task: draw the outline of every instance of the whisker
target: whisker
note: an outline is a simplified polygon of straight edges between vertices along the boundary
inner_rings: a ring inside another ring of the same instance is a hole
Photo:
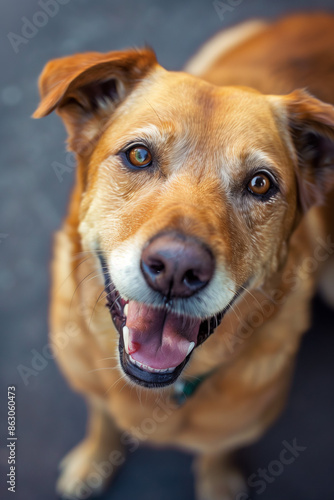
[[[98,299],[97,302],[100,302],[108,297],[108,295],[112,294],[116,290],[115,288],[110,292],[105,294],[105,295],[101,297],[101,295]],[[103,291],[104,292],[106,292],[105,288]]]
[[[115,366],[112,366],[114,367],[101,367],[96,369],[90,370],[86,373],[90,373],[104,370],[113,370],[119,367]]]
[[[141,408],[143,408],[141,397],[141,392],[139,387],[137,385],[136,387],[136,392],[138,399],[140,403]]]
[[[126,378],[125,374],[121,373],[118,379],[109,387],[105,393],[105,395],[116,385],[123,379],[127,379]]]
[[[88,282],[98,277],[103,276],[104,276],[104,272],[102,272],[104,271],[100,272],[93,276],[88,280],[85,282]]]
[[[96,271],[92,271],[82,279],[80,281],[76,287],[73,293],[71,300],[69,309],[69,313],[71,312],[74,298],[75,294],[81,285],[89,276],[95,272]]]
[[[107,358],[102,358],[96,361],[102,361],[107,360],[114,359],[118,360],[118,356],[116,354],[115,356],[105,357]]]
[[[103,289],[99,295],[97,300],[95,302],[92,312],[89,322],[89,328],[91,324],[91,323],[95,310],[100,298],[102,297],[100,296],[104,293],[105,289],[103,287]]]
[[[77,270],[79,266],[85,262],[90,258],[92,257],[87,257],[87,258],[83,260],[77,265],[76,266],[68,275],[64,280],[59,287],[58,291],[59,289],[60,291],[60,289],[64,284],[69,277]]]
[[[236,311],[235,312],[235,307],[238,307],[239,310],[239,307],[237,306],[239,305],[231,303],[233,304],[230,304],[230,308],[233,313],[236,317],[239,322],[241,322],[241,321]],[[240,296],[240,293],[236,292],[233,292],[235,291],[228,289],[233,293],[234,293],[235,296]]]
[[[116,301],[117,303],[119,299],[120,301],[120,297],[117,297],[111,306],[110,308],[111,310],[116,303]]]
[[[264,291],[262,285],[259,289],[264,296],[270,301],[274,304],[276,303],[275,299],[268,294],[265,290]]]
[[[102,255],[103,253],[102,251],[98,250],[85,250],[87,251],[82,251],[78,252],[73,255],[73,258],[75,258],[89,254],[91,256],[95,256]]]
[[[92,258],[95,256],[92,253],[87,255],[87,253],[79,253],[77,254],[72,256],[72,262],[74,262],[81,258],[85,258],[85,260],[87,260]]]
[[[158,119],[159,120],[161,125],[163,126],[163,123],[158,114],[149,101],[143,96],[143,98],[151,108],[156,115]]]
[[[263,308],[260,302],[259,301],[252,292],[251,292],[245,287],[241,285],[240,288],[241,288],[251,296],[258,304],[261,308],[262,312],[263,310]]]
[[[116,287],[112,287],[114,288],[112,289],[107,293],[106,294],[103,298],[99,299],[100,300],[107,298],[108,296],[112,294],[116,291]],[[105,289],[104,291],[106,291]]]
[[[240,314],[240,310],[239,307],[237,303],[232,303],[234,304],[230,304],[230,306],[232,310],[236,316],[239,322],[241,321],[239,317],[236,312],[235,313],[234,307],[237,307]],[[233,292],[234,297],[240,297],[241,295],[242,294],[238,291],[235,291],[229,288],[228,289],[232,294]],[[238,288],[242,288],[246,291],[248,291],[246,288],[241,286],[241,287]],[[248,302],[247,303],[248,305]]]
[[[122,390],[125,389],[123,388],[127,386],[127,380],[125,380],[125,382],[120,391],[118,392],[122,392]],[[126,378],[124,377],[123,377],[124,379]]]

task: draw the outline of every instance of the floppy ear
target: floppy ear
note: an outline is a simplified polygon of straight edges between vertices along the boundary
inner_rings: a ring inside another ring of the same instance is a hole
[[[303,90],[297,90],[283,98],[287,111],[288,122],[291,135],[297,154],[298,163],[296,172],[299,189],[299,198],[301,206],[304,211],[308,209],[313,205],[323,203],[326,195],[334,186],[334,107],[315,98]]]
[[[91,145],[103,130],[103,126],[109,119],[114,109],[150,71],[157,63],[154,52],[150,49],[110,52],[105,54],[94,52],[74,55],[53,60],[47,63],[39,79],[39,86],[41,101],[32,117],[39,118],[46,116],[54,110],[62,117],[69,135],[68,143],[70,149],[80,154],[88,154],[92,150]]]

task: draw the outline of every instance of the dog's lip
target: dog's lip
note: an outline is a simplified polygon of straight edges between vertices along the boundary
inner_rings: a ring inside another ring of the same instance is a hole
[[[139,385],[150,388],[155,388],[167,386],[175,382],[188,362],[194,349],[190,352],[178,366],[172,367],[174,371],[160,372],[155,372],[149,369],[145,369],[132,362],[128,353],[126,352],[124,344],[123,329],[126,324],[126,316],[124,310],[129,301],[122,298],[117,290],[110,281],[106,284],[107,302],[107,307],[109,308],[113,322],[119,334],[119,350],[121,366],[130,379]],[[202,321],[200,325],[195,348],[205,341],[219,325],[226,310],[208,319]]]
[[[124,347],[127,353],[132,356],[131,362],[138,365],[142,369],[153,372],[170,371],[181,363],[190,353],[196,344],[201,320],[193,317],[177,314],[169,308],[158,308],[131,300],[128,305],[124,307],[124,314],[126,317],[126,325],[122,328]]]
[[[171,367],[162,369],[155,368],[140,362],[135,359],[129,354],[127,352],[129,360],[133,365],[139,366],[141,369],[154,373],[170,373],[174,371],[176,367],[176,366]],[[123,343],[124,341],[124,331],[123,333]]]
[[[160,372],[162,373],[153,372],[143,369],[131,362],[130,357],[125,351],[124,346],[123,335],[120,335],[119,347],[120,359],[123,370],[133,382],[147,388],[156,388],[168,386],[175,382],[190,358],[190,355],[178,366],[171,372]]]
[[[167,386],[175,382],[191,357],[192,351],[178,366],[174,367],[174,371],[160,372],[155,372],[144,369],[131,361],[130,356],[126,351],[124,344],[123,329],[126,323],[126,317],[124,313],[124,308],[129,301],[122,299],[112,284],[107,290],[107,307],[109,308],[114,325],[119,334],[119,352],[121,365],[124,371],[129,377],[131,380],[139,385],[150,388],[155,388]]]

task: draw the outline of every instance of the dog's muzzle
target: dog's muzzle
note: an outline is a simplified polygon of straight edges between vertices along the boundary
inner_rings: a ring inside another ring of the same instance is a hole
[[[135,382],[146,387],[162,387],[173,383],[177,378],[189,360],[194,349],[207,339],[221,322],[223,316],[233,301],[222,311],[210,318],[204,320],[176,313],[173,309],[173,300],[181,297],[186,300],[194,295],[200,293],[210,282],[215,272],[215,261],[212,252],[203,243],[192,237],[177,232],[165,232],[157,235],[149,241],[142,251],[140,268],[148,286],[162,297],[164,306],[157,308],[145,303],[125,300],[113,286],[105,260],[100,256],[102,267],[104,272],[108,306],[114,323],[120,335],[119,349],[121,364],[126,374]]]

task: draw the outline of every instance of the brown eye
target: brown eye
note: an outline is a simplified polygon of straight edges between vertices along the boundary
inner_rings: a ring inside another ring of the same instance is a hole
[[[267,194],[272,185],[271,181],[267,175],[263,173],[262,173],[255,175],[248,184],[248,190],[252,193],[259,196]]]
[[[152,156],[150,152],[147,147],[141,146],[137,146],[130,148],[127,152],[127,156],[128,160],[132,166],[139,168],[143,168],[149,166],[152,162]]]

